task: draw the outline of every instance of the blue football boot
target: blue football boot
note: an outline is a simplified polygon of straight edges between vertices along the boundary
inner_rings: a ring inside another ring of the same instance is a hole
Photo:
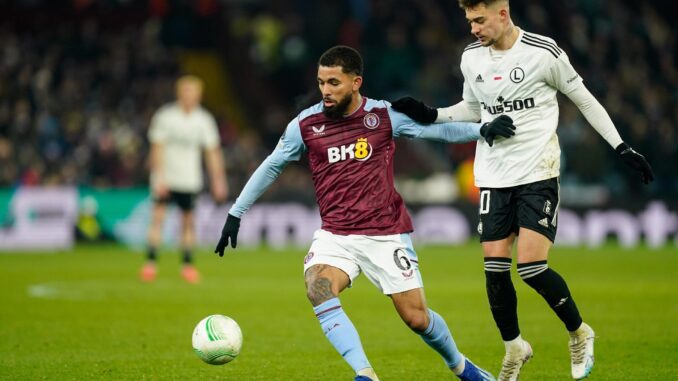
[[[496,381],[494,377],[488,372],[483,369],[478,367],[472,362],[467,358],[465,358],[465,366],[464,370],[461,374],[457,376],[460,380],[465,381]]]

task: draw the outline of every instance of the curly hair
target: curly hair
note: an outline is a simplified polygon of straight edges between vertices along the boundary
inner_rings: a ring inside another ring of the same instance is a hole
[[[473,8],[482,3],[483,3],[487,6],[493,5],[493,4],[498,2],[503,1],[509,2],[509,0],[458,0],[459,6],[463,9],[469,8]]]
[[[361,55],[353,48],[346,46],[339,45],[331,48],[324,53],[323,53],[318,62],[318,66],[325,66],[329,67],[336,66],[342,66],[342,73],[349,73],[362,76],[363,70],[363,61]]]

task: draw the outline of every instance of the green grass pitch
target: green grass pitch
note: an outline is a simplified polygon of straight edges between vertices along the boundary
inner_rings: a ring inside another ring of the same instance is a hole
[[[136,279],[143,257],[118,245],[79,246],[74,252],[51,254],[0,254],[0,380],[352,380],[352,372],[323,336],[305,295],[302,276],[303,249],[278,252],[266,249],[229,251],[223,259],[204,251],[197,254],[197,265],[204,277],[200,285],[187,285],[179,277],[178,256],[167,250],[160,258],[158,281],[144,285]],[[597,250],[554,248],[549,263],[566,278],[585,320],[597,331],[596,364],[590,380],[678,380],[678,252],[677,248],[624,250],[612,245]],[[429,305],[446,319],[461,350],[480,365],[497,374],[504,348],[487,306],[480,248],[476,243],[460,247],[431,247],[418,249]],[[388,298],[381,295],[364,277],[342,295],[342,303],[359,331],[366,351],[381,380],[454,380],[440,358],[400,322]],[[519,298],[519,313],[523,336],[531,342],[536,356],[524,367],[520,381],[570,380],[567,335],[562,325],[540,297],[513,274]],[[202,363],[191,350],[191,330],[201,318],[218,312],[238,320],[245,338],[241,356],[226,366],[212,366]]]

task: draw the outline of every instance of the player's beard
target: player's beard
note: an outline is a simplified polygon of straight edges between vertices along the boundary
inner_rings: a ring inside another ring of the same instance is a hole
[[[328,118],[333,120],[337,120],[343,118],[347,111],[352,99],[352,95],[348,94],[347,96],[342,99],[333,106],[329,107],[323,106],[323,114]]]

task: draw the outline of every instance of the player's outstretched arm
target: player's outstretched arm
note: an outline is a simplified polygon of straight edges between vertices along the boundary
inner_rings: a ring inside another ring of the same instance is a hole
[[[625,143],[620,143],[615,149],[624,163],[640,173],[642,183],[647,184],[654,180],[654,174],[650,165],[643,155],[639,153]]]
[[[491,147],[497,137],[509,138],[515,134],[515,127],[511,118],[505,115],[501,115],[492,121],[484,124],[463,122],[454,122],[438,123],[430,125],[421,124],[412,119],[406,114],[396,112],[390,108],[389,112],[394,137],[398,137],[402,136],[412,138],[419,138],[447,143],[459,143],[468,142],[484,138]]]
[[[464,100],[454,105],[444,108],[434,108],[417,99],[407,96],[394,101],[391,106],[393,110],[403,113],[415,121],[422,124],[452,122],[477,122],[481,120],[480,109],[479,103],[470,103]]]
[[[254,203],[270,186],[277,178],[290,161],[296,161],[300,159],[301,155],[306,149],[301,136],[298,118],[289,123],[276,148],[260,165],[255,171],[247,182],[242,191],[229,211],[226,221],[222,230],[222,234],[214,252],[222,256],[230,240],[232,249],[236,247],[240,223],[240,219]]]
[[[418,123],[425,124],[430,124],[436,121],[438,117],[438,113],[437,109],[427,105],[421,101],[408,96],[397,99],[391,105],[392,109],[406,115]]]
[[[225,224],[222,230],[222,234],[214,252],[219,254],[219,256],[223,256],[225,250],[230,240],[232,249],[237,246],[237,236],[241,217],[270,186],[277,178],[289,162],[286,158],[282,149],[277,149],[263,161],[247,182],[241,193],[229,211]]]
[[[477,123],[455,122],[425,125],[417,122],[404,113],[396,112],[389,106],[388,111],[390,119],[394,138],[400,137],[419,138],[446,143],[460,143],[474,141],[481,138],[480,130],[481,125]]]

